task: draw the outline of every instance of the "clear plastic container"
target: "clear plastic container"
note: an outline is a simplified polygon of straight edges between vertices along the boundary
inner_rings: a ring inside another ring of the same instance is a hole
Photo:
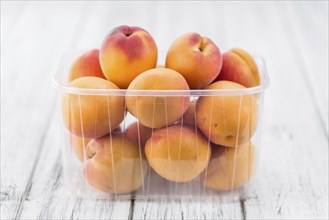
[[[62,157],[65,182],[70,192],[79,197],[96,198],[118,198],[122,199],[139,198],[145,199],[154,198],[210,197],[215,196],[230,198],[245,196],[247,191],[253,186],[258,187],[254,184],[257,169],[260,165],[259,158],[264,90],[268,85],[269,81],[264,60],[261,56],[253,54],[259,70],[261,82],[260,86],[242,89],[218,90],[134,90],[86,89],[67,86],[67,80],[70,67],[74,60],[85,51],[68,53],[63,56],[53,82],[59,92],[60,110],[62,117]],[[123,100],[134,103],[138,108],[132,115]],[[178,111],[184,112],[187,106],[190,108],[184,117],[171,117]],[[124,106],[110,106],[113,99],[120,99]],[[154,128],[148,128],[137,122],[142,121],[145,125],[145,120],[151,121]],[[86,128],[85,120],[91,120],[94,124],[91,131]],[[117,117],[123,117],[118,127],[113,127],[113,121]],[[101,137],[97,129],[105,127],[109,132]],[[116,113],[110,114],[122,108],[124,112],[120,116]],[[168,125],[159,124],[155,125],[158,119]],[[219,146],[218,143],[223,143],[229,147]],[[73,126],[76,134],[71,133]],[[98,120],[97,113],[102,120]],[[185,104],[189,102],[194,104]]]

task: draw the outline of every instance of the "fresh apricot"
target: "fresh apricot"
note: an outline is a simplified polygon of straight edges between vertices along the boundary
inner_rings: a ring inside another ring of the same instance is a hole
[[[141,124],[137,122],[135,122],[128,126],[124,132],[125,136],[132,140],[138,144],[144,149],[145,144],[147,140],[151,137],[152,133],[152,129],[144,126]]]
[[[127,90],[126,103],[128,111],[138,119],[141,124],[150,128],[160,128],[172,124],[182,116],[188,107],[189,103],[189,92],[187,91],[185,95],[176,95],[174,94],[169,96],[157,95],[156,91],[154,93],[154,95],[134,95],[134,90],[160,90],[184,90],[189,90],[188,84],[182,75],[175,71],[167,68],[154,68],[141,74],[132,81]]]
[[[107,79],[114,83],[122,89],[126,89],[132,80],[141,73],[156,66],[158,52],[156,43],[150,34],[145,30],[139,27],[131,27],[123,25],[115,28],[107,35],[102,44],[100,51],[100,61],[101,67]]]
[[[206,168],[211,154],[211,149],[208,140],[199,133],[195,132],[195,130],[188,126],[173,125],[168,127],[156,130],[146,144],[145,149],[146,157],[151,167],[160,175],[166,179],[177,182],[186,182],[194,179]]]
[[[70,144],[74,151],[77,157],[80,161],[84,161],[84,154],[86,147],[90,141],[92,139],[87,138],[83,138],[75,135],[74,134],[70,134]]]
[[[219,49],[212,40],[206,37],[203,37],[196,33],[186,33],[177,38],[171,45],[166,57],[166,62],[165,67],[175,70],[183,75],[191,89],[201,89],[205,87],[211,83],[218,75],[220,71],[222,64],[222,60],[221,53]]]
[[[72,65],[70,71],[68,75],[68,82],[70,82],[75,79],[78,78],[82,77],[89,76],[99,77],[105,79],[105,77],[100,66],[99,57],[99,50],[97,49],[93,49],[91,50],[86,52],[77,58]]]
[[[255,154],[255,150],[253,145],[249,142],[245,143],[246,144],[241,145],[236,148],[229,148],[221,146],[212,146],[212,154],[207,169],[202,173],[200,177],[201,181],[208,187],[217,190],[231,190],[236,189],[242,186],[248,182],[252,176],[254,172]]]
[[[125,110],[124,97],[122,96],[89,95],[83,95],[71,93],[62,93],[61,99],[62,105],[62,111],[64,124],[69,130],[69,131],[78,136],[85,138],[98,138],[108,133],[117,128],[120,123],[124,118]],[[80,88],[105,89],[110,89],[115,90],[119,89],[116,85],[109,81],[96,77],[82,77],[74,80],[69,83],[69,86]]]
[[[233,147],[247,142],[255,132],[258,120],[258,106],[257,101],[253,95],[232,95],[228,96],[222,95],[216,96],[203,96],[198,99],[197,104],[197,125],[204,135],[212,142],[216,144]],[[208,86],[206,89],[217,89],[221,90],[236,89],[244,89],[245,87],[237,83],[226,81],[218,81]]]
[[[142,186],[144,182],[144,178],[148,170],[148,164],[144,155],[140,153],[137,143],[123,137],[125,136],[121,133],[112,133],[114,134],[107,135],[99,139],[93,140],[88,144],[85,155],[86,159],[84,163],[84,175],[88,183],[94,187],[102,191],[117,194],[132,192]]]
[[[223,54],[223,65],[221,69],[220,73],[217,78],[216,81],[220,80],[224,80],[231,81],[238,83],[247,87],[252,87],[260,85],[260,80],[259,73],[256,62],[251,55],[247,52],[239,48],[235,48],[228,51]]]

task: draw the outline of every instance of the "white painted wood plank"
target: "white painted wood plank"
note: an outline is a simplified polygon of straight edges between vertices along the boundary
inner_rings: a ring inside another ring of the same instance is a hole
[[[233,201],[229,202],[213,197],[215,198],[199,199],[183,199],[173,200],[167,199],[161,198],[163,199],[140,201],[135,201],[133,216],[133,219],[242,219],[242,212],[239,201]]]
[[[20,18],[20,14],[21,12],[24,8],[26,4],[23,2],[3,1],[0,2],[1,6],[1,20],[0,18],[1,24],[1,45],[4,40],[14,27],[16,23]]]
[[[329,27],[328,7],[329,1],[323,2],[303,2],[299,3],[293,2],[287,3],[285,9],[287,17],[287,24],[291,27],[290,32],[291,36],[289,37],[294,39],[293,44],[294,42],[293,48],[298,48],[300,60],[299,62],[303,64],[305,74],[301,74],[301,77],[305,76],[314,100],[313,103],[317,106],[318,115],[322,120],[324,129],[328,132],[328,70],[328,62],[329,58],[328,51],[329,46],[328,43],[328,25]],[[317,12],[311,11],[315,9],[319,10]]]
[[[238,31],[229,33],[229,43],[233,46],[239,45],[258,52],[264,55],[267,61],[271,80],[271,86],[265,96],[265,111],[263,139],[261,150],[261,165],[258,175],[258,181],[250,198],[246,199],[245,204],[246,218],[255,219],[293,218],[318,219],[328,219],[328,138],[326,132],[321,125],[322,120],[318,117],[316,107],[313,101],[314,97],[309,91],[307,79],[299,73],[305,66],[300,61],[300,49],[292,46],[294,38],[289,35],[290,26],[286,26],[289,16],[282,12],[283,4],[273,5],[266,3],[252,3],[252,8],[246,9],[244,4],[238,5],[233,9],[227,9],[225,13],[235,15],[226,19],[232,27],[239,27]],[[238,15],[233,13],[239,11]]]
[[[42,147],[40,151],[40,155],[31,182],[31,188],[22,204],[21,212],[18,218],[25,219],[51,219],[54,215],[59,218],[62,218],[66,215],[71,214],[71,209],[72,211],[77,200],[73,197],[67,197],[68,193],[63,186],[62,181],[62,170],[60,154],[60,149],[59,147],[61,143],[59,138],[60,134],[58,127],[60,119],[58,114],[54,114],[51,118],[48,129],[45,134],[45,139]],[[61,197],[54,195],[55,191],[61,192]],[[66,209],[59,209],[60,205],[64,206]],[[59,106],[55,105],[54,108]]]
[[[59,123],[60,119],[58,114],[55,114],[46,135],[44,146],[41,152],[40,159],[36,168],[34,177],[32,180],[33,184],[30,193],[24,202],[22,212],[20,218],[23,219],[102,219],[127,219],[130,208],[130,201],[99,200],[93,199],[78,199],[73,193],[69,191],[63,180],[63,169],[60,162],[62,162],[59,147],[62,143],[58,137],[60,137],[59,130]]]
[[[74,208],[74,212],[72,213],[73,217],[73,219],[127,219],[129,218],[129,214],[131,210],[130,205],[130,201],[110,200],[83,200],[85,201],[78,200],[78,202]]]
[[[52,9],[53,3],[29,2],[23,11],[20,18],[1,48],[2,59],[1,72],[3,73],[2,78],[2,93],[1,108],[2,108],[1,133],[1,217],[5,219],[11,219],[20,214],[22,206],[30,189],[33,184],[32,179],[34,174],[34,170],[38,163],[40,152],[44,146],[45,137],[49,123],[53,113],[56,96],[55,91],[51,85],[51,78],[57,67],[57,61],[65,49],[73,40],[66,35],[71,36],[81,14],[81,10],[76,11],[67,9],[66,13],[71,15],[69,20],[58,15]],[[50,25],[46,25],[49,20],[56,21]],[[47,3],[47,7],[39,7]]]

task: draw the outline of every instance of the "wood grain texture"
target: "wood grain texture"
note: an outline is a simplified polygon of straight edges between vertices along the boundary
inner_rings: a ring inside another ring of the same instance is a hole
[[[240,201],[228,202],[224,201],[219,198],[214,198],[210,199],[206,199],[194,200],[183,199],[179,200],[161,199],[157,201],[148,200],[146,201],[136,201],[136,204],[134,206],[133,219],[241,219],[243,215],[239,202]]]
[[[28,2],[23,8],[18,21],[14,22],[15,26],[11,27],[11,32],[7,33],[6,41],[1,48],[2,68],[0,72],[4,73],[2,79],[3,98],[1,104],[3,117],[1,123],[2,127],[1,154],[1,215],[5,219],[19,218],[34,183],[35,171],[39,164],[43,150],[47,151],[49,146],[44,145],[50,122],[54,114],[57,100],[55,91],[51,85],[51,75],[56,71],[58,59],[76,39],[75,30],[83,14],[82,6],[77,6],[75,12],[65,5],[53,5],[57,3]],[[54,6],[64,14],[70,15],[70,20],[65,17],[58,16],[58,11],[52,10]],[[50,181],[54,177],[48,177]]]
[[[246,217],[251,219],[298,218],[325,219],[328,215],[328,143],[327,134],[322,124],[322,120],[317,109],[322,108],[315,103],[312,88],[307,80],[307,73],[305,63],[301,62],[301,54],[303,53],[299,47],[293,46],[295,38],[291,32],[292,26],[289,26],[288,14],[298,12],[299,8],[289,8],[286,4],[274,5],[263,4],[255,6],[254,13],[245,11],[241,12],[240,16],[244,18],[246,24],[241,26],[241,32],[250,32],[259,36],[257,45],[265,49],[271,41],[274,45],[269,52],[263,52],[268,61],[271,78],[271,87],[266,95],[265,104],[265,118],[261,156],[261,164],[257,186],[251,198],[245,201]],[[262,14],[262,19],[253,19],[255,12],[266,11],[267,13]],[[246,44],[253,39],[240,38],[241,44]],[[237,26],[241,19],[232,20],[231,26]],[[260,29],[266,25],[268,25],[268,29]],[[298,213],[291,210],[300,210]]]
[[[289,19],[288,20],[287,26],[291,27],[288,33],[290,37],[290,41],[295,51],[298,51],[298,59],[302,69],[300,72],[303,75],[300,77],[305,77],[305,82],[312,96],[312,101],[318,116],[323,123],[322,124],[323,129],[326,130],[328,137],[328,62],[328,50],[323,49],[329,47],[328,42],[328,22],[324,22],[329,20],[328,13],[328,3],[327,5],[323,2],[316,5],[305,2],[302,4],[296,4],[294,3],[286,4],[286,15]],[[316,17],[314,13],[306,13],[310,10],[316,10],[318,15]],[[307,27],[307,31],[305,31],[305,27]],[[303,16],[305,14],[308,16]]]
[[[0,199],[1,219],[269,219],[328,219],[328,37],[328,1],[311,2],[215,2],[211,3],[195,2],[60,2],[1,2],[1,195]],[[188,200],[170,200],[166,199],[150,200],[101,200],[77,198],[68,192],[63,180],[63,172],[60,149],[61,140],[57,98],[56,90],[50,86],[52,77],[55,72],[61,55],[68,50],[99,47],[103,38],[112,28],[122,24],[129,24],[143,27],[150,32],[158,43],[160,52],[165,53],[170,44],[179,34],[190,31],[198,32],[213,39],[219,46],[223,52],[233,47],[239,47],[262,54],[266,59],[272,83],[265,95],[262,145],[261,152],[261,165],[253,188],[246,198],[229,202],[216,197],[210,199]]]

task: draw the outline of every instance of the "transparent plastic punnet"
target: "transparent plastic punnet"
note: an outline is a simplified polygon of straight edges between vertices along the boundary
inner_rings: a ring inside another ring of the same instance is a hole
[[[186,197],[199,198],[217,196],[228,198],[240,197],[246,195],[250,187],[254,186],[256,172],[259,165],[259,156],[262,116],[262,110],[264,91],[268,84],[268,78],[264,60],[260,55],[252,54],[257,64],[260,76],[261,84],[256,87],[239,89],[185,90],[135,90],[113,89],[94,89],[80,88],[69,86],[67,81],[70,68],[75,59],[84,53],[82,52],[70,52],[63,56],[53,81],[55,86],[59,90],[60,113],[62,117],[62,158],[65,183],[70,192],[79,197],[96,198],[117,198],[121,199],[138,198],[179,198]]]

